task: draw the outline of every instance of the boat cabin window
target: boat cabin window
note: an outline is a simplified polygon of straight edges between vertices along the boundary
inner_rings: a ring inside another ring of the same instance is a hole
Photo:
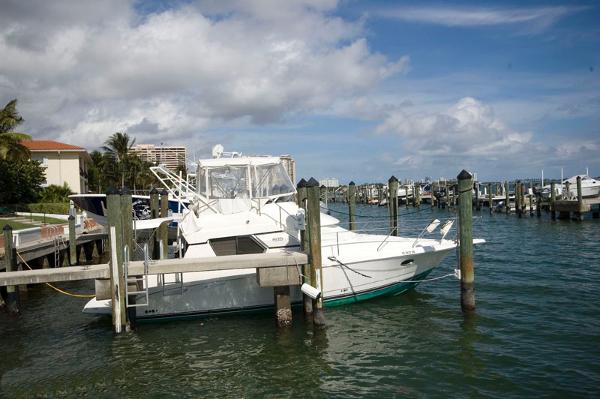
[[[199,193],[210,199],[271,198],[286,195],[293,195],[295,191],[294,186],[282,164],[266,164],[254,165],[243,165],[211,166],[200,168],[198,179]]]
[[[209,244],[217,256],[252,254],[261,253],[265,252],[265,248],[260,245],[250,236],[238,236],[234,237],[230,237],[213,239],[209,240]]]
[[[247,166],[224,166],[215,168],[202,168],[200,175],[200,192],[210,199],[223,199],[246,198],[250,198],[249,191],[248,169]]]
[[[294,187],[286,171],[282,164],[278,164],[274,165],[258,165],[254,167],[253,182],[253,198],[267,198],[275,195],[294,194]]]

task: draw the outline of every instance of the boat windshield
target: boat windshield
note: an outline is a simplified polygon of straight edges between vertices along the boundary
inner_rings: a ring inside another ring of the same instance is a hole
[[[201,167],[199,177],[199,193],[210,199],[230,199],[267,198],[271,198],[295,194],[294,187],[286,171],[282,164],[267,164],[253,165],[242,165],[212,166]]]

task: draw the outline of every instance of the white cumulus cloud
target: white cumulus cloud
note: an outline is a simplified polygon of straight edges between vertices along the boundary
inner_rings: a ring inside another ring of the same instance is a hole
[[[331,14],[338,2],[309,0],[284,2],[258,1],[221,2],[215,1],[201,2],[140,16],[131,2],[62,1],[40,2],[10,0],[3,4],[0,16],[0,73],[1,101],[19,98],[21,112],[27,120],[27,128],[34,136],[51,137],[89,146],[99,145],[113,131],[133,129],[139,137],[137,141],[152,141],[159,133],[162,140],[181,141],[182,137],[200,136],[203,129],[227,121],[243,119],[253,123],[266,123],[280,120],[295,114],[322,112],[334,106],[339,99],[360,98],[385,79],[408,68],[408,57],[392,60],[369,49],[361,21],[349,21]]]
[[[448,157],[459,156],[474,159],[480,158],[495,159],[519,154],[525,151],[532,138],[532,132],[520,132],[513,130],[495,116],[492,107],[472,97],[464,97],[443,112],[431,113],[413,110],[409,108],[398,108],[389,112],[384,121],[376,127],[376,132],[380,134],[389,133],[398,135],[401,139],[406,153],[412,154],[410,158],[404,157],[399,159],[398,164],[418,166],[420,162],[433,156],[440,157]]]

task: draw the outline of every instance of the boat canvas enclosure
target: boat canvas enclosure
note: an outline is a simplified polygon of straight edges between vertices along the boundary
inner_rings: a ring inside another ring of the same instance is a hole
[[[295,194],[296,190],[279,158],[275,157],[239,157],[235,158],[222,158],[199,161],[197,170],[198,182],[198,193],[209,200],[220,199],[266,199],[275,200],[282,197],[288,197]]]

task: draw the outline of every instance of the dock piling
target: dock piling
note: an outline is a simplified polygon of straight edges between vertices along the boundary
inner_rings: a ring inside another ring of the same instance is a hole
[[[493,198],[492,187],[492,183],[488,183],[488,195],[489,209],[489,213],[491,214],[493,210]]]
[[[399,183],[397,178],[395,176],[391,176],[388,181],[389,190],[391,194],[390,195],[388,203],[389,209],[390,227],[391,231],[391,235],[397,236],[398,234],[398,187]]]
[[[303,208],[306,215],[307,207],[307,195],[306,180],[302,178],[297,185],[297,197],[298,205]],[[307,294],[303,294],[303,308],[305,319],[307,320],[312,318],[313,311],[312,300]],[[305,226],[305,229],[301,231],[301,247],[304,252],[309,253],[310,249],[309,235],[309,231]],[[310,264],[303,265],[303,283],[313,285],[311,278],[311,268]]]
[[[325,319],[323,311],[322,291],[323,283],[321,248],[320,215],[319,194],[319,186],[317,181],[312,177],[307,183],[307,209],[310,250],[311,280],[314,284],[313,286],[321,290],[321,296],[317,299],[313,300],[313,323],[318,326],[325,325]]]
[[[583,207],[582,185],[581,180],[581,176],[577,176],[576,180],[577,188],[578,211],[574,212],[574,216],[575,220],[579,221],[583,221],[583,212],[582,214],[581,210]]]
[[[72,266],[76,265],[78,260],[77,257],[76,231],[75,221],[75,217],[73,215],[69,215],[68,220],[68,228],[69,250],[69,264]]]
[[[16,249],[14,247],[12,231],[12,227],[9,225],[5,225],[3,229],[4,237],[4,242],[5,256],[4,254],[5,272],[16,271],[17,269]],[[12,285],[6,286],[6,307],[9,313],[15,315],[20,313],[19,298],[19,294],[16,286]]]
[[[515,191],[515,210],[519,218],[523,217],[522,216],[522,206],[521,202],[522,198],[522,186],[520,180],[516,180]]]
[[[472,205],[471,201],[472,175],[464,169],[457,177],[458,182],[459,206],[459,238],[460,242],[459,249],[459,253],[461,277],[461,307],[463,312],[467,313],[475,310],[474,279],[473,245],[472,234]]]
[[[158,229],[158,237],[160,242],[162,242],[162,252],[160,255],[161,259],[168,259],[168,223],[162,223]],[[165,218],[169,216],[168,213],[169,208],[168,201],[168,191],[165,189],[163,189],[160,194],[160,217]]]
[[[349,222],[349,230],[355,230],[356,226],[355,225],[355,218],[356,196],[356,187],[355,182],[351,181],[348,186],[348,196],[347,200],[348,204]]]
[[[504,184],[505,194],[505,210],[506,214],[509,214],[510,212],[510,202],[509,185],[508,180],[505,180]]]
[[[554,220],[556,219],[556,213],[555,206],[556,194],[555,183],[551,181],[551,186],[550,203],[551,219]]]
[[[276,318],[278,327],[288,327],[292,325],[292,314],[290,296],[290,286],[275,286],[274,289],[275,304],[276,314]]]
[[[119,333],[128,328],[125,295],[125,286],[123,264],[124,258],[123,247],[124,249],[123,230],[123,219],[121,213],[121,195],[114,190],[107,193],[107,207],[109,232],[110,250],[111,251],[110,264],[111,294],[113,322],[115,332]]]

